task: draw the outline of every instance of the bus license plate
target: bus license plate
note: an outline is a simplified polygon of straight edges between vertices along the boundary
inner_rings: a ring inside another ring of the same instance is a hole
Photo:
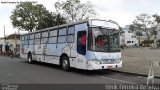
[[[112,68],[112,66],[107,66],[107,68]]]

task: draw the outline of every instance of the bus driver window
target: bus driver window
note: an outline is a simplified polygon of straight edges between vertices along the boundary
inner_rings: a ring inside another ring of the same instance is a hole
[[[96,46],[101,47],[102,47],[106,44],[105,43],[104,39],[103,39],[99,37],[96,39]]]
[[[77,37],[77,52],[80,54],[85,55],[86,53],[86,31],[79,31]]]

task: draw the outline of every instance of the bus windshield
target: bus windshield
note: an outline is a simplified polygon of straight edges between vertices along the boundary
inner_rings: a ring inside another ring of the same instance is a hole
[[[104,28],[98,27],[93,27],[89,29],[88,42],[88,46],[89,50],[91,50],[99,52],[118,52],[120,51],[120,47],[119,43],[120,45],[119,38],[119,32],[117,30]]]

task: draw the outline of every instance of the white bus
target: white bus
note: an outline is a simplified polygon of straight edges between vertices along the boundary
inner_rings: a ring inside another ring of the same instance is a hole
[[[120,38],[119,32],[120,30],[118,25],[112,22],[104,20],[92,19],[91,20],[87,20],[73,23],[69,24],[66,24],[48,28],[25,34],[21,35],[20,53],[20,57],[23,58],[27,59],[30,64],[34,61],[56,64],[61,66],[63,70],[69,71],[70,67],[87,70],[95,70],[113,68],[117,68],[122,67],[122,63],[120,47],[120,42],[119,38]]]

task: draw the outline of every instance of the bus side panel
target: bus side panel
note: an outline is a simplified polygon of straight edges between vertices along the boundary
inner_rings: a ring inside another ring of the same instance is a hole
[[[28,45],[22,45],[22,52],[21,57],[27,59],[28,51]]]
[[[20,58],[23,58],[23,52],[24,52],[24,45],[23,45],[22,41],[20,42]],[[21,39],[20,39],[21,40]]]
[[[47,44],[46,56],[47,55],[56,55],[57,51],[56,46],[56,44]]]
[[[76,67],[75,59],[76,58],[71,55],[72,53],[71,52],[74,46],[74,43],[66,43],[68,44],[59,45],[58,51],[59,50],[60,52],[60,50],[62,51],[58,54],[60,55],[64,53],[68,55],[70,63],[71,68],[72,67]]]
[[[32,57],[32,59],[35,51],[35,47],[34,49],[35,45],[29,45],[29,47],[27,49],[27,55],[29,51],[30,53],[31,51]]]
[[[47,44],[46,51],[45,55],[46,53],[45,58],[45,59],[48,63],[59,64],[59,57],[57,55],[57,51],[58,53],[56,46],[56,44]]]
[[[67,52],[71,55],[69,57],[70,63],[71,68],[72,67],[76,67],[76,56],[75,45],[76,47],[75,43],[69,43],[68,42],[67,47],[65,47],[63,51],[67,51],[68,48],[69,51]]]
[[[61,55],[62,53],[66,53],[70,58],[70,51],[72,47],[71,48],[71,43],[69,44],[70,43],[66,44],[62,44],[58,45],[58,50],[60,51],[59,55]]]
[[[59,57],[64,53],[68,55],[69,58],[70,56],[70,48],[69,48],[67,43],[60,43],[59,45],[58,43],[57,49],[58,53],[57,51],[57,56],[59,56]]]
[[[33,58],[33,59],[37,61],[41,61],[42,59],[42,53],[43,49],[41,44],[37,45],[39,44],[35,45],[35,52]]]

